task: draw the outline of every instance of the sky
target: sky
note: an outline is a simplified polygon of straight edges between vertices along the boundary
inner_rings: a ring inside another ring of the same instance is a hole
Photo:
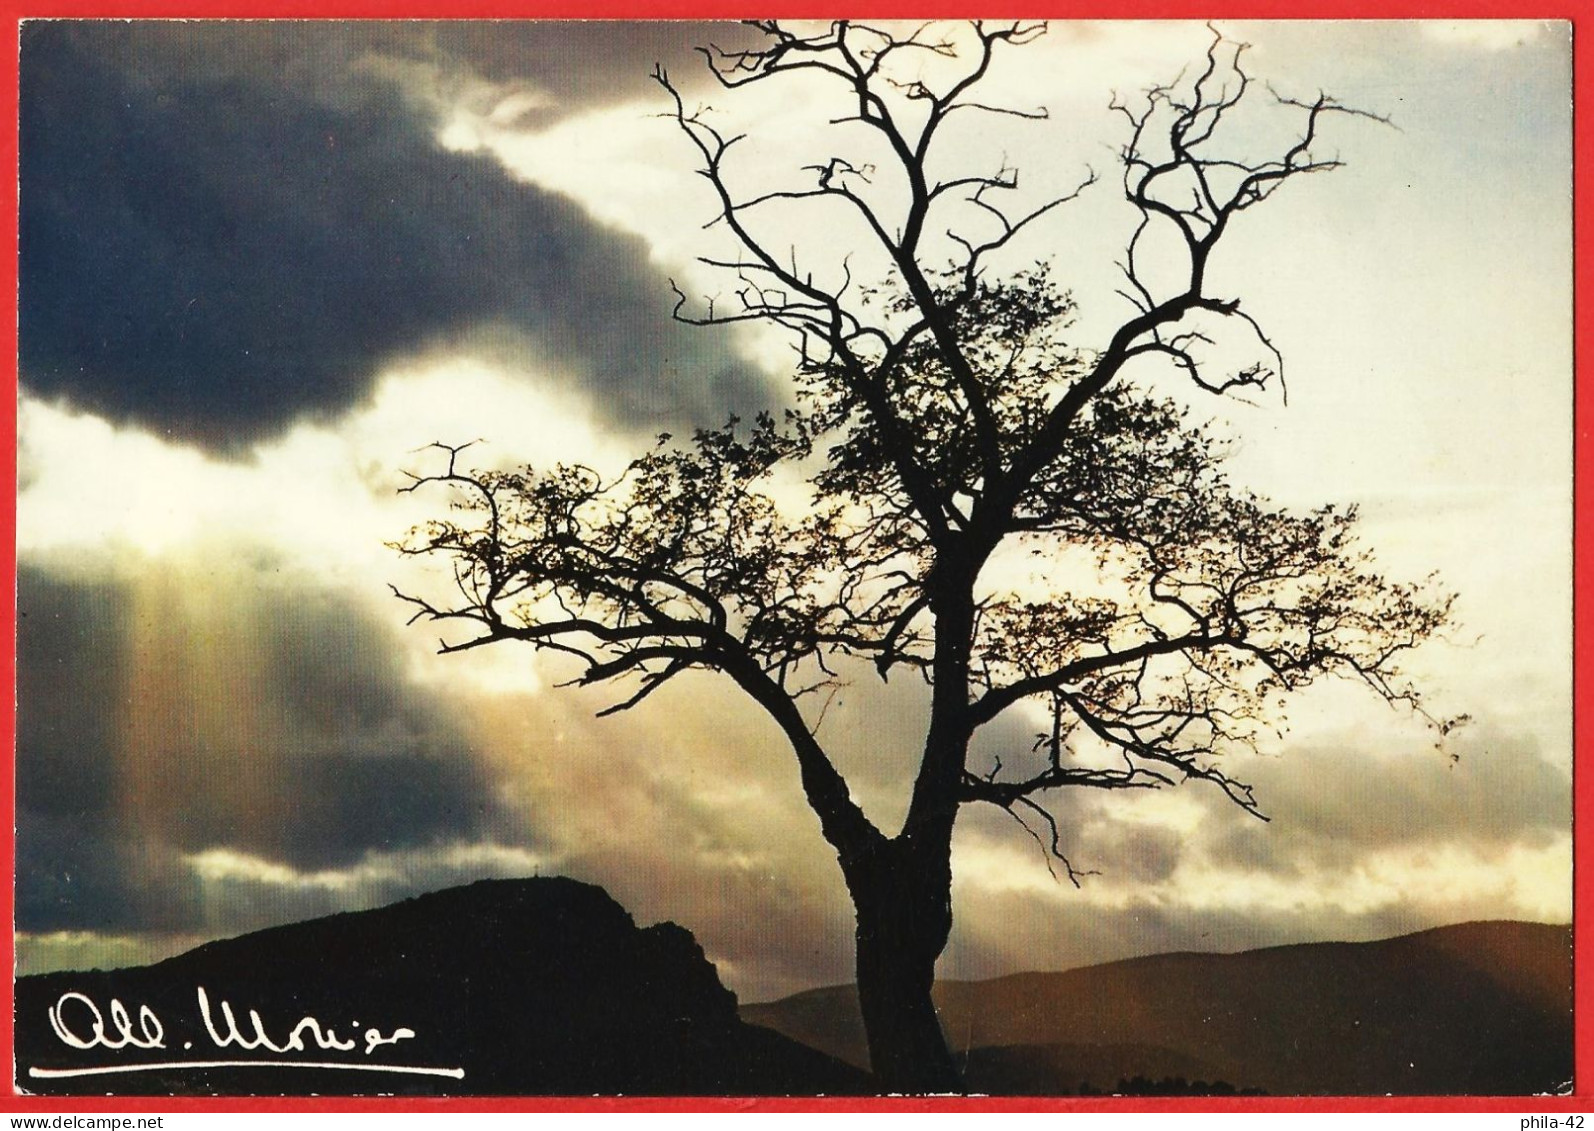
[[[685,94],[748,133],[735,172],[748,186],[798,183],[806,160],[849,147],[801,89],[729,98],[710,84],[694,46],[746,42],[746,28],[697,24],[241,23],[31,22],[22,29],[16,930],[21,971],[148,961],[205,940],[491,876],[566,875],[603,885],[642,922],[681,922],[744,1001],[851,979],[851,911],[832,855],[801,799],[794,761],[775,728],[713,675],[684,677],[634,711],[598,720],[601,691],[557,687],[558,672],[510,644],[447,657],[390,592],[435,581],[389,546],[447,501],[398,491],[407,473],[434,470],[427,444],[471,442],[486,462],[621,466],[656,436],[787,403],[790,350],[771,333],[673,322],[671,279],[693,294],[729,294],[734,285],[694,259],[723,249],[705,186],[649,72],[660,62]],[[1234,228],[1212,268],[1212,292],[1240,297],[1285,355],[1289,400],[1215,401],[1154,377],[1231,437],[1233,477],[1286,506],[1359,503],[1366,542],[1391,577],[1438,575],[1458,596],[1455,628],[1409,664],[1438,711],[1474,719],[1435,751],[1431,733],[1362,690],[1334,685],[1300,696],[1276,745],[1229,761],[1272,820],[1260,823],[1199,782],[1155,793],[1064,796],[1054,806],[1082,886],[1061,882],[1006,814],[966,809],[954,840],[954,927],[942,978],[1061,968],[1149,953],[1376,937],[1485,917],[1567,922],[1571,914],[1571,33],[1564,23],[1233,24],[1252,73],[1293,98],[1325,92],[1390,120],[1334,119],[1326,130],[1343,169],[1293,182]],[[1135,221],[1113,189],[1125,121],[1108,107],[1201,60],[1211,33],[1184,23],[1057,23],[1035,44],[1000,56],[986,98],[1050,113],[1044,121],[989,119],[957,139],[956,164],[1016,163],[1024,192],[1070,191],[1093,168],[1101,182],[1034,228],[1017,264],[1042,259],[1079,301],[1078,343],[1099,345],[1126,314],[1114,268]],[[861,805],[882,826],[900,819],[923,718],[919,691],[861,680],[834,705],[823,732]],[[853,251],[846,228],[798,215],[772,234],[824,271]]]

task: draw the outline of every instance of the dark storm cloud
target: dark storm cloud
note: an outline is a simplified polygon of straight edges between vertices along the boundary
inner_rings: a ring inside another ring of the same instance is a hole
[[[192,926],[198,912],[193,891],[185,891],[175,855],[169,851],[150,852],[106,811],[85,808],[76,813],[63,813],[19,803],[16,815],[16,851],[15,920],[18,930],[170,930]],[[154,870],[149,865],[152,854],[160,863]]]
[[[728,22],[561,20],[406,20],[398,21],[264,21],[142,25],[135,47],[140,68],[166,74],[178,72],[211,83],[238,79],[287,86],[333,104],[351,99],[352,72],[377,59],[430,65],[453,80],[481,79],[508,89],[531,89],[543,96],[528,114],[545,121],[620,102],[657,98],[662,94],[652,76],[656,65],[664,67],[677,87],[696,93],[718,88],[698,47],[712,44],[725,50],[751,46],[763,37],[744,25]]]
[[[527,843],[523,813],[506,813],[495,801],[495,783],[481,771],[444,706],[406,682],[387,631],[334,599],[312,591],[236,596],[237,617],[201,625],[177,617],[151,625],[152,607],[115,582],[66,580],[25,565],[19,572],[17,921],[23,930],[193,928],[195,883],[180,856],[219,847],[305,871],[348,866],[368,854],[457,842]],[[247,688],[230,691],[231,665],[238,656],[255,666]]]
[[[672,323],[667,279],[649,264],[643,241],[603,228],[567,198],[515,181],[489,156],[444,152],[420,103],[361,63],[386,40],[418,50],[424,36],[377,28],[365,41],[345,27],[328,36],[319,25],[34,22],[23,28],[21,75],[21,372],[26,389],[225,449],[274,432],[307,415],[336,413],[361,401],[383,360],[464,335],[489,333],[582,388],[621,423],[712,422],[763,402],[761,381],[722,336]],[[537,29],[518,29],[491,58],[483,31],[438,30],[444,62],[469,50],[485,70],[503,70],[514,55],[506,44],[536,41]],[[567,61],[548,71],[553,82],[590,98]],[[527,63],[566,58],[557,36]],[[595,31],[573,34],[591,58]],[[617,73],[633,62],[612,52],[605,57]]]
[[[715,86],[697,46],[711,44],[727,50],[751,45],[760,39],[757,33],[738,24],[658,21],[617,24],[602,21],[520,22],[462,22],[385,24],[397,52],[456,60],[484,78],[500,82],[528,81],[554,96],[555,104],[538,115],[561,115],[574,109],[652,96],[658,89],[651,76],[655,65],[663,66],[682,91],[710,90]]]
[[[74,814],[107,813],[114,803],[114,785],[104,764],[105,753],[114,747],[117,710],[125,685],[118,642],[118,616],[125,604],[114,589],[104,586],[80,586],[53,581],[37,569],[18,567],[17,667],[18,739],[16,782],[18,801],[37,813],[68,817]]]

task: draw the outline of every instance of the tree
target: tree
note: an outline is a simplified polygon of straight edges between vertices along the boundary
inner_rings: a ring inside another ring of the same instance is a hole
[[[1332,117],[1373,117],[1322,96],[1305,102],[1258,90],[1243,68],[1243,48],[1216,34],[1194,80],[1152,87],[1138,103],[1113,102],[1124,123],[1120,190],[1133,211],[1121,268],[1129,315],[1094,349],[1069,343],[1075,304],[1045,264],[1001,270],[1038,221],[1097,180],[1020,210],[1015,169],[944,171],[946,123],[979,114],[1045,120],[1045,113],[984,104],[976,95],[1000,53],[1035,40],[1045,27],[1027,22],[895,30],[839,21],[814,33],[763,23],[760,47],[702,52],[726,92],[805,77],[837,87],[851,109],[833,125],[856,149],[806,168],[806,181],[773,189],[739,190],[736,145],[707,110],[692,110],[662,69],[655,75],[718,203],[716,222],[740,251],[704,261],[737,280],[736,302],[693,308],[677,289],[676,317],[704,324],[759,322],[786,332],[795,346],[795,408],[659,444],[612,478],[580,465],[511,471],[468,469],[460,447],[436,446],[447,464],[406,488],[451,487],[453,512],[413,532],[405,552],[451,558],[457,587],[445,601],[403,594],[419,619],[466,627],[444,653],[515,640],[569,658],[579,684],[627,683],[612,711],[630,709],[685,670],[706,669],[726,675],[779,725],[855,906],[857,983],[874,1071],[888,1090],[954,1091],[959,1080],[930,999],[935,964],[952,929],[950,843],[961,806],[984,802],[1014,814],[1078,882],[1046,799],[1065,789],[1134,790],[1203,780],[1260,817],[1251,789],[1224,771],[1223,754],[1270,737],[1289,693],[1323,677],[1350,677],[1444,730],[1399,671],[1399,658],[1445,625],[1451,600],[1430,581],[1402,585],[1381,577],[1355,539],[1355,509],[1279,510],[1224,478],[1224,442],[1155,383],[1181,380],[1218,395],[1281,383],[1281,355],[1237,299],[1209,293],[1206,268],[1228,230],[1290,181],[1340,165],[1320,152],[1320,131]],[[904,674],[927,685],[923,747],[903,826],[893,835],[866,817],[821,742],[822,701],[843,680]],[[858,283],[849,260],[816,267],[761,232],[771,210],[836,210],[864,226],[884,264],[878,284]],[[983,766],[970,761],[975,733],[1026,709],[1044,721],[1035,745]],[[1230,122],[1254,102],[1291,119],[1292,133],[1271,156],[1235,151]],[[1040,594],[1005,585],[1000,562],[1035,554],[1063,580]],[[777,502],[771,481],[802,473],[813,499],[799,514]],[[1236,339],[1251,361],[1220,362]]]

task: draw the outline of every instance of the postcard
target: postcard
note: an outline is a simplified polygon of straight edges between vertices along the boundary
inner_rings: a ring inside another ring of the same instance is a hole
[[[264,21],[25,19],[20,25],[14,1102],[89,1096],[789,1096],[1233,1097],[1570,1096],[1573,1091],[1572,872],[1572,26],[1564,21]]]

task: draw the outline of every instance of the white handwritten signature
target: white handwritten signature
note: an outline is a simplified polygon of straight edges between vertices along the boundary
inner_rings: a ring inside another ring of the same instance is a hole
[[[74,990],[62,994],[47,1012],[51,1028],[61,1043],[78,1050],[166,1049],[166,1029],[159,1017],[148,1005],[139,1005],[135,1015],[118,998],[110,1000],[109,1019],[90,996]],[[263,1050],[275,1054],[301,1053],[314,1050],[346,1052],[357,1047],[353,1031],[347,1039],[312,1015],[303,1015],[280,1041],[272,1039],[258,1009],[246,1010],[247,1025],[241,1027],[231,1003],[221,998],[214,1009],[206,987],[196,986],[197,1007],[206,1032],[216,1049]],[[285,1060],[250,1059],[246,1060],[191,1060],[155,1063],[141,1062],[66,1069],[29,1068],[30,1076],[39,1078],[190,1067],[288,1067],[349,1069],[463,1077],[463,1069],[381,1064],[357,1061],[328,1062],[293,1059]],[[364,1055],[368,1057],[378,1048],[416,1037],[414,1029],[401,1026],[386,1034],[374,1026],[363,1030]],[[183,1050],[192,1050],[192,1041],[184,1042]]]

